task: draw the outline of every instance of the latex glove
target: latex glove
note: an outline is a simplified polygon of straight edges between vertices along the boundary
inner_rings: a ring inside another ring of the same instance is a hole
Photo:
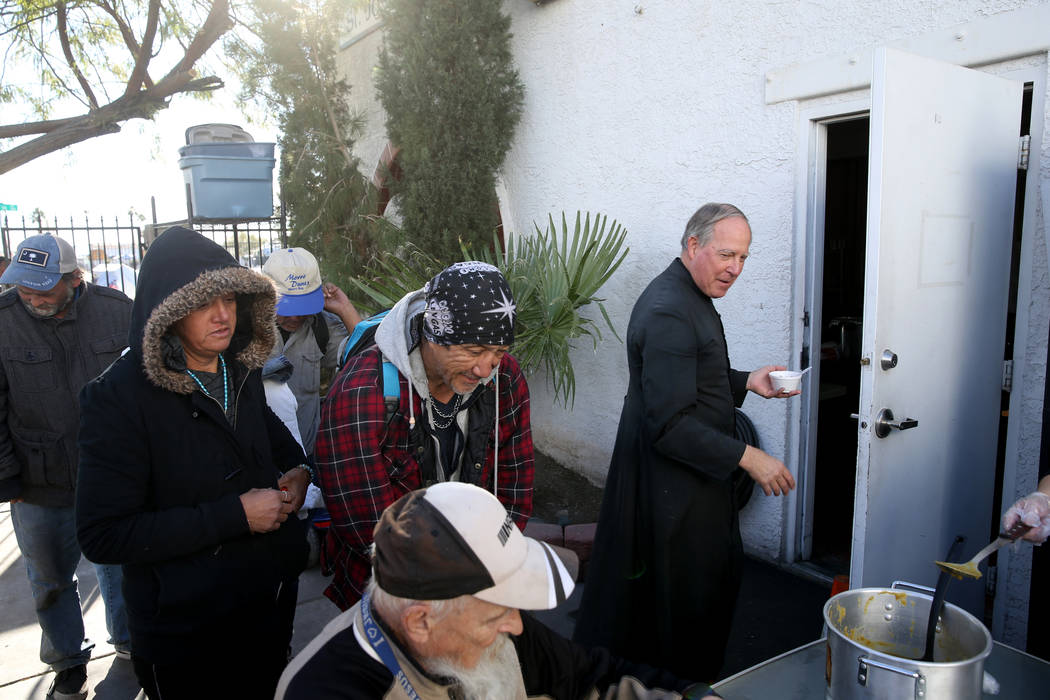
[[[1022,539],[1038,544],[1044,543],[1050,533],[1050,496],[1040,491],[1036,491],[1020,499],[1009,508],[1002,518],[1003,531],[1007,530],[1019,521],[1033,528],[1025,534]]]

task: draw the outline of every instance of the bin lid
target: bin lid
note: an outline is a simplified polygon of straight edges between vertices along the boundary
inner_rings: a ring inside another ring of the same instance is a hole
[[[212,123],[193,126],[186,129],[186,145],[205,143],[235,143],[254,142],[253,137],[240,126],[231,124]]]

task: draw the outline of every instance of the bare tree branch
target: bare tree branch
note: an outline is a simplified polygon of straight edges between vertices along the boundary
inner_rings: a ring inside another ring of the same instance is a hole
[[[157,84],[157,89],[163,89],[162,86],[165,82],[181,73],[192,71],[193,65],[218,39],[223,34],[233,27],[233,22],[229,16],[228,9],[228,0],[216,0],[213,5],[209,14],[202,26],[186,49],[185,54],[178,64]]]
[[[97,136],[120,132],[120,123],[135,118],[149,119],[158,111],[168,106],[168,99],[145,90],[131,96],[124,96],[86,115],[53,122],[55,128],[41,136],[0,154],[0,175],[36,158]],[[214,76],[185,82],[177,92],[197,92],[218,89],[223,86],[222,81]],[[10,127],[0,127],[1,134]]]
[[[104,12],[112,18],[121,34],[126,46],[132,55],[138,55],[139,51],[139,45],[130,27],[121,15],[117,12],[115,7],[108,3],[103,2],[98,5]],[[154,2],[150,2],[150,11],[152,11]]]
[[[149,80],[147,69],[151,58],[152,48],[158,25],[160,0],[150,0],[148,12],[147,25],[144,32],[142,45],[136,49],[132,49],[136,56],[136,63],[128,82],[125,93],[126,97],[136,92],[140,89],[144,82]],[[133,45],[134,38],[130,37]]]
[[[185,54],[159,82],[153,84],[147,72],[159,26],[160,0],[149,0],[147,23],[141,44],[137,42],[129,26],[107,3],[98,3],[115,19],[126,44],[133,49],[135,63],[122,96],[99,107],[94,93],[75,60],[68,31],[66,1],[60,0],[55,4],[59,36],[66,61],[79,82],[89,105],[88,112],[79,116],[20,124],[0,125],[0,139],[26,136],[41,135],[0,153],[0,175],[36,158],[97,136],[119,132],[123,121],[137,118],[150,119],[160,110],[167,107],[172,96],[180,93],[205,92],[224,87],[222,80],[214,76],[198,77],[193,65],[233,26],[229,13],[229,0],[215,0],[207,17],[185,49]],[[49,60],[46,48],[31,41],[40,58],[47,64]],[[51,70],[57,80],[62,81],[60,72]],[[78,91],[68,90],[71,95],[78,96]]]
[[[5,138],[10,138],[51,132],[84,118],[81,116],[76,117],[54,120],[48,120],[0,126],[0,139]]]
[[[68,65],[76,77],[91,109],[98,109],[98,103],[91,86],[84,77],[73,55],[70,45],[67,26],[66,3],[61,1],[56,4],[57,14],[57,28],[62,50]]]

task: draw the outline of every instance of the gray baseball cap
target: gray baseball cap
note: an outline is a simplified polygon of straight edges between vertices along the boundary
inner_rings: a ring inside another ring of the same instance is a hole
[[[23,286],[39,291],[49,291],[57,285],[63,274],[77,270],[77,264],[74,250],[70,243],[49,233],[27,237],[19,246],[9,265],[0,277],[0,283]]]

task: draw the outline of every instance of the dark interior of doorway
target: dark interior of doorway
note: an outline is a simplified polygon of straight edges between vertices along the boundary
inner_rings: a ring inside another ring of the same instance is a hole
[[[825,194],[822,305],[819,353],[812,353],[820,361],[820,375],[811,557],[810,565],[831,576],[849,573],[857,451],[857,425],[850,415],[857,412],[859,403],[860,353],[864,290],[869,118],[864,117],[827,124],[827,153]]]

